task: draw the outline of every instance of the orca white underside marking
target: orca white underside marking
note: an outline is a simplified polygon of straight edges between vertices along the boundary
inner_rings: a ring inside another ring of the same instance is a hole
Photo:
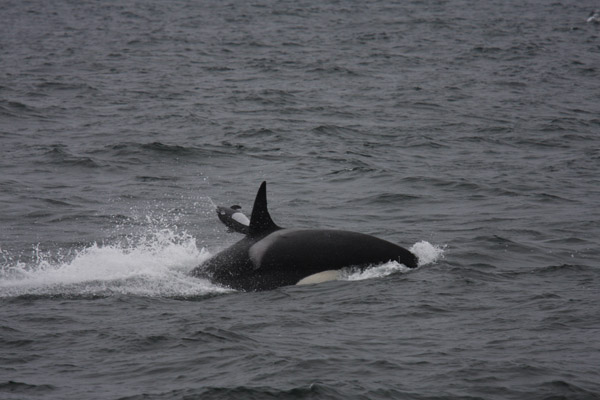
[[[295,284],[299,285],[316,284],[339,279],[340,275],[340,271],[336,270],[328,270],[324,271],[305,277]]]
[[[243,213],[239,212],[238,213],[234,213],[231,217],[236,221],[242,224],[242,225],[249,226],[250,222],[250,221]]]

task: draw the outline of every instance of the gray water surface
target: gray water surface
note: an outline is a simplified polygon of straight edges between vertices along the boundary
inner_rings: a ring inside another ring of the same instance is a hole
[[[475,399],[600,399],[600,272],[600,26],[585,22],[594,2],[354,1],[158,1],[84,2],[3,1],[0,14],[0,395],[4,399]],[[275,222],[285,227],[346,229],[374,235],[412,249],[422,257],[422,265],[413,271],[392,262],[361,273],[350,270],[339,280],[317,285],[287,287],[263,293],[235,292],[189,276],[191,269],[241,237],[225,231],[214,213],[214,205],[241,204],[248,215],[257,189],[263,179],[269,182],[269,206]]]

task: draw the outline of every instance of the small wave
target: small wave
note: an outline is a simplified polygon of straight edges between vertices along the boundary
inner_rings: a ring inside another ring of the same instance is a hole
[[[39,254],[36,260],[30,263],[14,261],[4,253],[4,262],[0,267],[0,298],[24,296],[80,297],[103,297],[115,295],[132,295],[154,297],[193,297],[226,291],[204,280],[190,277],[189,271],[211,256],[205,249],[198,249],[194,238],[186,234],[177,234],[170,230],[164,229],[137,240],[133,243],[104,245],[94,244],[79,250],[72,251],[70,257],[57,257],[52,254]]]
[[[29,105],[16,101],[0,100],[0,116],[7,117],[17,118],[30,117],[41,117],[42,115],[41,111],[37,108],[33,106]]]
[[[189,388],[177,389],[154,394],[142,393],[138,395],[134,395],[120,398],[122,400],[155,399],[170,398],[191,398],[214,399],[279,399],[322,398],[335,399],[349,397],[343,395],[340,389],[318,383],[312,383],[308,385],[288,388],[281,388],[273,386],[209,386],[193,389]]]
[[[142,144],[140,147],[143,149],[150,150],[158,152],[172,153],[176,154],[185,155],[193,150],[192,148],[176,145],[165,144],[160,142],[151,142],[153,143]]]
[[[401,204],[406,201],[419,200],[420,196],[404,193],[396,193],[385,192],[367,197],[359,200],[353,200],[353,202],[358,202],[366,204],[374,204],[379,206],[388,205],[394,205]]]
[[[104,153],[121,158],[133,158],[137,164],[140,156],[154,158],[158,155],[166,157],[171,157],[176,159],[183,158],[196,159],[199,157],[224,155],[229,156],[232,152],[231,146],[226,146],[211,144],[204,144],[201,146],[191,146],[174,145],[156,142],[145,143],[123,142],[106,146],[104,149],[97,150],[98,153]]]
[[[41,385],[30,384],[23,382],[13,381],[11,380],[9,381],[0,382],[0,392],[18,393],[31,395],[36,394],[36,395],[43,394],[53,391],[57,388],[52,385],[47,385],[43,384]]]
[[[76,155],[69,151],[68,146],[60,144],[55,144],[50,146],[48,150],[45,153],[51,162],[57,165],[73,166],[80,168],[82,167],[93,168],[101,167],[101,164],[89,157]]]
[[[307,73],[326,74],[330,74],[352,76],[360,76],[360,73],[344,66],[336,65],[322,65],[322,63],[318,63],[314,68],[311,68],[306,71]]]
[[[538,275],[539,274],[562,274],[579,273],[584,272],[590,270],[590,268],[584,265],[570,264],[566,264],[553,265],[538,267],[526,272],[531,273]]]

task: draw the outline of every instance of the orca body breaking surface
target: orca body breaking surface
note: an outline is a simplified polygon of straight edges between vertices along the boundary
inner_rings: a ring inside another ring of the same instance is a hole
[[[243,239],[217,254],[192,271],[194,276],[207,278],[218,284],[239,290],[250,291],[270,290],[278,287],[319,281],[308,277],[334,277],[334,271],[350,266],[365,267],[392,261],[396,261],[410,268],[417,267],[417,257],[409,251],[393,243],[365,234],[341,230],[323,229],[287,229],[279,227],[273,222],[267,209],[266,182],[263,182],[258,191],[246,235]]]

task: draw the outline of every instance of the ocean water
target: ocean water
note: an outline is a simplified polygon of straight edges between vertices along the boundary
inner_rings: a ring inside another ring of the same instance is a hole
[[[526,1],[480,2],[464,0],[362,1],[73,1],[2,1],[0,11],[0,399],[599,399],[600,390],[600,26],[585,20],[598,3],[587,1]],[[336,281],[256,293],[234,291],[188,275],[191,270],[241,237],[227,232],[216,216],[214,206],[240,204],[248,215],[257,189],[267,179],[270,213],[282,227],[337,228],[367,233],[405,246],[420,256],[420,266],[414,271],[392,262],[362,272],[349,269]]]

